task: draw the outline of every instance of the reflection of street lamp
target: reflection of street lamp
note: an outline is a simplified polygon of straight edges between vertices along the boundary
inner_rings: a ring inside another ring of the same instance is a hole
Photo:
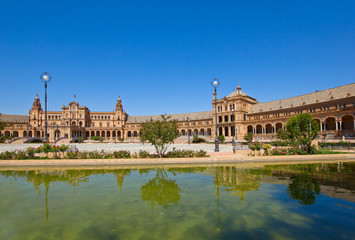
[[[190,120],[188,116],[187,118],[188,128],[187,132],[188,136],[188,143],[190,146],[190,141],[189,128],[189,124]]]
[[[215,78],[211,82],[212,87],[214,87],[214,93],[215,107],[215,152],[219,152],[219,143],[217,135],[217,88],[218,88],[220,84],[219,80]]]
[[[44,142],[48,142],[47,129],[47,85],[51,80],[52,78],[50,74],[46,72],[45,72],[41,74],[40,79],[44,82],[45,90],[45,131]]]

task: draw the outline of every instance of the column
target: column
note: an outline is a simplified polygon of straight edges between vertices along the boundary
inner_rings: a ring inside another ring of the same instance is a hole
[[[339,121],[339,130],[342,130],[342,121]]]
[[[336,119],[335,123],[336,125],[336,129],[334,130],[338,131],[338,121]]]
[[[320,122],[320,131],[323,131],[323,124],[324,123]]]

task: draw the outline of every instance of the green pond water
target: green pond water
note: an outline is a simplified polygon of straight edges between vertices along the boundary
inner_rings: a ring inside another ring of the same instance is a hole
[[[49,168],[26,171],[5,171],[0,169],[0,239],[6,240],[77,239],[184,239],[355,239],[355,163],[319,163],[304,165],[269,165],[260,167],[246,168],[241,165],[202,166],[174,168],[164,167],[119,168],[68,170]]]

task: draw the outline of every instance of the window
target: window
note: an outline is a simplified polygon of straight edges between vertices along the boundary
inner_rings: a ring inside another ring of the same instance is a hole
[[[109,121],[108,123],[107,121],[107,127],[111,126],[110,125]]]
[[[99,126],[102,127],[102,122],[101,123],[100,121]]]

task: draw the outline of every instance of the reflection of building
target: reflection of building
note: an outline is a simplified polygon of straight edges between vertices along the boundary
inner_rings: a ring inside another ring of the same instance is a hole
[[[355,98],[355,83],[286,99],[262,103],[242,92],[240,86],[229,95],[217,100],[217,114],[218,134],[231,138],[234,134],[239,140],[248,132],[253,132],[258,137],[264,139],[273,139],[278,130],[284,128],[286,122],[289,117],[302,113],[310,113],[320,125],[320,136],[354,136]],[[120,139],[131,141],[139,141],[139,134],[140,124],[152,118],[159,119],[160,115],[150,116],[130,116],[125,112],[120,98],[118,98],[114,112],[92,112],[86,107],[74,101],[67,106],[63,106],[61,111],[48,111],[48,133],[51,141],[63,138],[71,139],[80,136],[87,140],[93,136],[99,136],[108,141],[114,141]],[[20,115],[0,115],[0,120],[10,123],[8,127],[0,133],[2,135],[12,136],[16,138],[39,137],[44,137],[44,113],[37,95],[28,116]],[[187,135],[188,127],[191,135],[198,135],[213,139],[214,135],[214,111],[179,114],[171,114],[172,119],[178,120],[179,132],[182,136]],[[191,119],[187,123],[187,117]],[[212,106],[214,110],[214,100]]]

